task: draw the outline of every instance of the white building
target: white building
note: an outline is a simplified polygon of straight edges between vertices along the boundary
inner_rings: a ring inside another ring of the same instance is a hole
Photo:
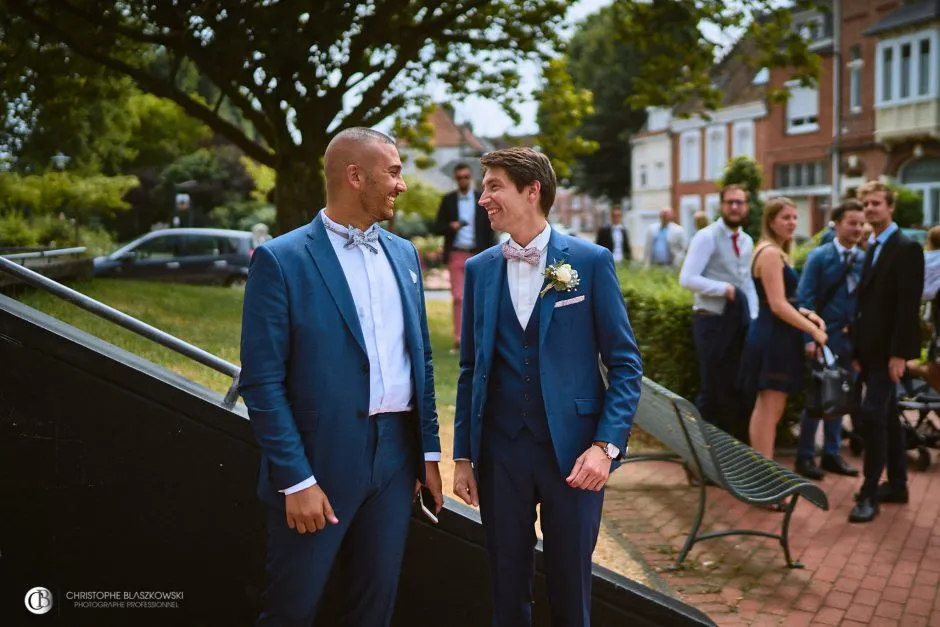
[[[670,130],[672,115],[668,108],[651,108],[648,111],[647,121],[642,131],[631,138],[631,165],[632,179],[630,205],[630,211],[625,213],[625,225],[630,233],[631,245],[636,254],[642,253],[648,226],[657,220],[661,209],[672,204],[672,141]]]

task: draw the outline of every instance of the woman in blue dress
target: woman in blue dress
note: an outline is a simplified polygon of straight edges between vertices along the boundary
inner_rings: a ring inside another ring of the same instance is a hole
[[[798,275],[791,265],[790,252],[798,215],[794,203],[787,198],[779,197],[768,201],[763,213],[761,238],[753,252],[751,270],[759,301],[758,317],[750,323],[742,362],[740,379],[743,390],[756,400],[749,424],[750,446],[768,458],[772,458],[777,425],[784,411],[788,395],[800,391],[804,380],[804,333],[823,346],[827,340],[824,323],[816,314],[795,306]]]

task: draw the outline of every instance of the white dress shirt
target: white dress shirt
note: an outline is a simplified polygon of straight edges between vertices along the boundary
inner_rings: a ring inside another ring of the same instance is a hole
[[[458,220],[467,223],[456,232],[453,245],[458,248],[468,250],[475,248],[475,220],[476,208],[475,195],[472,188],[465,194],[457,193]]]
[[[613,225],[611,232],[613,244],[613,249],[612,253],[614,257],[615,262],[618,263],[622,262],[624,258],[624,248],[623,246],[624,232],[620,225]]]
[[[379,242],[373,243],[379,253],[374,253],[362,246],[345,247],[347,238],[332,231],[331,228],[346,232],[346,228],[330,219],[323,210],[321,215],[334,250],[338,258],[354,301],[367,352],[370,370],[369,401],[369,415],[411,411],[414,392],[410,357],[406,346],[402,300],[397,280],[384,250]],[[317,481],[312,477],[281,492],[290,494],[314,485]],[[440,461],[440,453],[425,453],[426,461]],[[374,224],[370,230],[379,228]]]
[[[702,275],[714,251],[715,238],[704,234],[700,231],[690,242],[680,274],[680,284],[687,289],[708,296],[726,296],[726,289],[729,284],[724,282],[707,278]],[[752,280],[746,280],[742,289],[747,298],[751,319],[757,319],[759,304],[756,288]],[[753,243],[750,237],[738,237],[738,244],[741,257],[751,258],[753,251]],[[719,221],[718,228],[730,239],[733,232],[723,221]],[[736,232],[743,233],[739,226]]]

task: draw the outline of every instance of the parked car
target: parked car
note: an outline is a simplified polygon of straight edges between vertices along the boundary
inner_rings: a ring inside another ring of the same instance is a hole
[[[249,261],[254,249],[251,232],[234,230],[199,228],[173,228],[150,232],[122,247],[109,255],[94,259],[93,276],[190,283],[195,284],[211,284],[238,287],[244,286],[247,279]]]

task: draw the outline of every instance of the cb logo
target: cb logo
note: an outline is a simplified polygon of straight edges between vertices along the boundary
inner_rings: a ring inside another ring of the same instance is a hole
[[[48,613],[52,608],[53,600],[51,591],[44,587],[34,587],[27,592],[24,600],[26,608],[33,614],[39,615]]]

